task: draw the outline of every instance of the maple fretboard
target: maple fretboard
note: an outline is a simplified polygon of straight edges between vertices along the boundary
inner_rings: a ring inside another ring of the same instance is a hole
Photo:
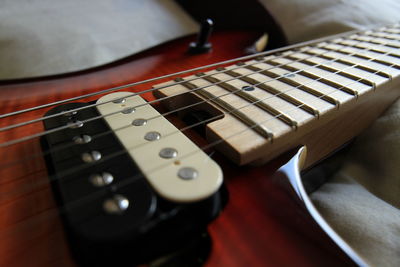
[[[156,86],[156,98],[167,98],[164,102],[169,109],[183,111],[189,105],[191,110],[206,109],[211,115],[211,119],[205,120],[207,139],[238,164],[269,160],[286,151],[299,145],[307,145],[311,154],[306,166],[310,165],[356,135],[365,128],[392,102],[398,97],[400,91],[396,86],[400,72],[400,29],[397,25],[378,29],[341,35],[313,43],[302,44],[273,54],[261,54],[253,59],[204,72],[198,73]]]

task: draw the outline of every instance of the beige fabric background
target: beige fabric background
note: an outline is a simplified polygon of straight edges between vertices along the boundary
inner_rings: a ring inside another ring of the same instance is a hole
[[[374,123],[362,136],[358,137],[343,168],[327,183],[311,195],[312,200],[324,217],[333,227],[364,259],[370,266],[400,266],[400,102],[397,102],[388,112]],[[378,26],[400,22],[400,1],[394,0],[260,0],[272,13],[282,27],[290,43],[298,42],[354,29],[361,29],[365,27]]]
[[[400,266],[400,101],[397,101],[394,105],[357,139],[352,147],[343,167],[331,180],[311,195],[312,200],[322,214],[339,234],[372,266]]]
[[[400,1],[396,0],[259,0],[272,14],[284,31],[290,43],[295,43],[330,35],[355,29],[361,29],[367,26],[376,26],[392,24],[400,21]]]
[[[0,0],[0,79],[41,76],[75,71],[89,68],[111,62],[133,54],[150,47],[181,36],[196,32],[198,27],[196,23],[187,15],[171,0],[26,0]]]
[[[76,71],[111,62],[165,41],[197,31],[197,25],[170,0],[24,0],[0,0],[0,79],[38,76]],[[400,266],[400,127],[400,103],[397,103],[386,115],[381,118],[357,141],[344,168],[333,179],[312,195],[315,204],[339,233],[369,262],[375,266]],[[394,0],[260,0],[269,10],[281,25],[291,43],[332,34],[355,28],[393,23],[400,21],[400,1]]]

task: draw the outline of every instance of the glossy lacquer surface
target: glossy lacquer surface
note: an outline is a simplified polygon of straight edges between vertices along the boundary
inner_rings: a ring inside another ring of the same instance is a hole
[[[287,159],[288,155],[260,167],[238,167],[225,160],[223,156],[213,152],[213,157],[223,168],[226,183],[230,194],[229,203],[221,214],[209,227],[212,243],[211,255],[204,265],[210,266],[337,266],[351,263],[329,240],[313,222],[288,188],[281,185],[278,177],[273,178],[274,171]],[[0,266],[74,266],[59,216],[48,181],[47,173],[37,138],[19,144],[0,149]],[[189,55],[185,53],[188,43],[192,38],[175,41],[116,63],[93,70],[68,75],[25,81],[16,81],[2,82],[0,88],[0,113],[3,114],[97,91],[103,89],[196,67],[244,55],[244,49],[254,41],[258,34],[225,32],[214,34],[213,41],[214,48],[211,53],[199,55]],[[34,123],[24,127],[0,133],[1,142],[43,131],[41,123]],[[48,108],[15,116],[0,119],[0,127],[43,116]],[[188,135],[201,145],[207,142],[196,133],[188,131]],[[150,84],[144,84],[127,90],[138,92],[150,88]],[[143,95],[146,100],[155,99],[150,92]],[[83,100],[86,101],[97,99],[99,95]]]

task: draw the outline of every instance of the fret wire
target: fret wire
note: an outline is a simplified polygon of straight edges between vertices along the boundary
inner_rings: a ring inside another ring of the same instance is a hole
[[[365,45],[369,48],[368,53],[364,53],[365,48],[360,47],[348,46],[344,44],[335,44],[333,47],[339,47],[343,48],[341,50],[345,52],[349,52],[358,51],[358,54],[363,55],[369,57],[375,57],[379,55],[383,55],[383,57],[381,57],[381,60],[387,62],[396,66],[398,66],[400,62],[400,60],[399,62],[400,54],[390,53],[386,53],[388,50],[385,51],[374,49],[374,47],[370,47],[370,45]],[[331,45],[328,47],[327,45],[327,48],[332,47]]]
[[[300,83],[285,77],[279,77],[279,75],[270,71],[264,70],[266,71],[261,71],[260,73],[270,77],[275,78],[289,85],[294,86],[299,89],[303,90],[303,91],[318,97],[322,96],[321,100],[322,99],[338,107],[339,103],[336,99],[335,99],[329,96],[323,96],[323,93],[320,92],[305,85],[301,84]],[[253,66],[245,66],[248,68],[256,71],[261,69],[257,67]]]
[[[392,76],[392,73],[390,73],[390,70],[396,69],[397,64],[393,62],[387,62],[386,64],[382,64],[379,62],[377,62],[378,58],[381,58],[388,55],[384,54],[379,54],[379,56],[375,57],[366,57],[364,58],[353,56],[356,52],[351,53],[343,52],[339,51],[341,50],[335,50],[331,49],[328,47],[319,47],[318,49],[322,51],[324,51],[323,54],[328,57],[335,58],[335,55],[329,55],[332,54],[339,54],[343,55],[341,59],[345,61],[347,57],[349,59],[347,59],[351,64],[353,60],[352,57],[359,60],[358,61],[359,66],[365,66],[366,63],[376,65],[372,68],[371,69],[375,72],[373,73],[379,72],[377,73],[382,72],[388,74]],[[325,52],[330,51],[330,54]],[[380,70],[384,68],[384,71]]]
[[[389,29],[385,27],[383,29],[379,29],[379,31],[387,32],[389,33],[396,34],[400,34],[400,30],[392,28],[389,28]]]
[[[318,75],[305,71],[302,70],[298,73],[314,80],[319,79],[319,81],[325,83],[325,84],[340,90],[344,92],[352,95],[358,97],[358,92],[350,88],[346,87],[344,87],[340,84],[331,80],[325,78],[327,77],[319,77]],[[289,71],[295,71],[299,70],[299,69],[289,66],[282,66],[280,67]],[[278,63],[273,61],[268,61],[268,63],[275,66],[280,63]],[[334,74],[336,73],[331,73]]]
[[[223,82],[219,84],[219,85],[226,90],[232,92],[243,99],[252,103],[256,106],[274,116],[278,115],[278,114],[282,113],[277,110],[264,102],[257,102],[258,99],[250,94],[243,90],[238,90],[233,86],[227,83]],[[293,120],[289,117],[287,115],[283,114],[279,119],[291,127],[297,127],[297,122]],[[204,78],[207,80],[212,83],[220,82],[221,80],[218,79],[210,75],[210,76]]]
[[[348,92],[341,90],[347,86],[343,86],[343,83],[340,84],[326,78],[333,77],[337,74],[346,70],[340,70],[340,72],[336,71],[332,71],[326,75],[324,74],[319,75],[308,71],[307,72],[301,71],[299,72],[300,76],[304,77],[305,79],[309,79],[312,81],[308,83],[299,83],[294,80],[296,78],[291,78],[289,75],[283,79],[278,79],[286,84],[290,85],[297,84],[296,88],[297,87],[301,89],[307,94],[318,96],[323,96],[324,97],[318,98],[325,101],[325,103],[322,103],[318,106],[326,107],[327,102],[328,103],[337,107],[338,107],[339,102],[335,99],[329,96],[324,96],[324,93],[322,93],[317,90],[311,88],[306,84],[312,84],[316,82],[320,82],[326,86],[335,88],[347,94]],[[276,69],[291,71],[300,70],[304,70],[305,68],[296,67],[290,66],[285,66]],[[269,72],[264,74],[273,77],[281,73],[274,72],[272,73]],[[279,64],[281,62],[275,62],[273,59],[267,62],[273,65]],[[317,69],[313,66],[309,67],[311,69]],[[320,108],[317,108],[317,112],[319,113]],[[318,63],[318,67],[322,65]],[[349,94],[354,96],[356,94]],[[312,75],[312,78],[308,77]],[[329,62],[330,64],[334,62]]]
[[[242,131],[232,134],[234,135],[229,136],[223,140],[223,139],[218,140],[205,146],[201,147],[198,151],[207,149],[213,146],[217,145],[225,140],[226,140],[236,135],[238,135],[255,127],[255,125],[251,126],[253,127],[249,127]],[[184,131],[191,128],[196,127],[200,125],[208,122],[216,118],[211,118],[201,122],[182,128],[178,131]],[[120,155],[120,153],[126,153],[124,149],[122,152],[121,151],[113,153],[118,155],[112,155],[109,157],[107,157],[107,160],[119,155]],[[85,165],[81,165],[79,169],[78,171],[78,166],[73,170],[78,172],[80,169],[84,169]],[[141,145],[135,147],[129,148],[128,149],[128,150],[133,149],[145,144],[141,144]],[[328,95],[337,91],[333,90],[329,93],[325,95]],[[293,111],[300,108],[296,106],[293,110]],[[191,156],[189,155],[183,155],[179,157]],[[161,166],[155,168],[156,171],[159,167],[163,167]],[[268,121],[265,121],[261,123],[265,123]],[[351,83],[356,83],[356,81],[355,81]],[[351,84],[348,84],[344,86],[347,86]],[[56,179],[61,179],[60,177]],[[135,178],[135,177],[136,176],[132,177]]]
[[[389,74],[385,72],[368,67],[364,65],[359,64],[359,65],[354,68],[357,68],[371,73],[373,72],[378,73],[376,74],[385,78],[392,79],[392,75]],[[325,54],[320,54],[312,52],[306,51],[300,51],[305,54],[314,55],[322,58],[328,60],[334,59],[334,57],[333,56],[329,56]],[[338,59],[337,62],[345,65],[350,66],[355,65],[352,62],[344,59]],[[329,49],[324,49],[327,50]]]
[[[50,154],[52,152],[58,152],[65,149],[70,148],[70,147],[76,145],[73,143],[69,143],[64,145],[63,145],[41,153],[37,153],[33,155],[31,154],[22,158],[14,162],[9,162],[6,164],[1,164],[0,162],[0,166],[6,166],[16,164],[22,161],[32,159],[38,157],[46,156]],[[204,103],[208,103],[208,100],[202,100],[197,102],[166,112],[162,114],[161,115],[163,116],[167,116],[172,114]],[[92,140],[95,139],[105,136],[113,132],[114,131],[106,131],[108,132],[103,132],[92,136]],[[125,129],[131,125],[127,125],[121,127],[117,129],[114,130],[117,131]],[[148,119],[149,121],[160,117],[161,116],[157,115]],[[220,96],[230,95],[230,91],[225,94]],[[215,116],[214,119],[218,119],[218,116]],[[219,97],[214,97],[217,98]]]
[[[15,124],[0,128],[0,132],[10,130],[15,128],[42,121],[52,118],[67,114],[71,112],[76,112],[90,108],[95,107],[109,103],[110,103],[118,99],[116,98],[100,103],[96,103],[85,106],[84,107],[76,108],[66,111],[59,112],[55,114],[46,116]],[[125,97],[126,98],[132,97],[138,95],[139,95],[157,90],[163,89],[168,87],[172,85],[166,85],[156,88],[148,89],[140,92],[139,94],[135,93],[134,95]],[[155,103],[160,101],[160,99],[156,99],[139,105],[132,108],[138,108],[150,104]],[[9,113],[4,115],[0,115],[0,119],[6,117],[15,115],[11,113]],[[111,114],[106,115],[112,115],[123,110],[121,110]],[[126,88],[114,89],[117,90],[121,90]],[[161,100],[167,99],[171,97],[166,97]],[[32,111],[27,109],[25,111],[27,112]],[[191,80],[195,80],[199,78],[194,78]],[[59,104],[57,101],[54,105]],[[71,101],[76,100],[71,98]],[[174,96],[180,95],[179,93]],[[174,74],[179,74],[178,72]],[[256,57],[255,55],[252,57]],[[206,68],[207,66],[203,67]],[[179,84],[179,82],[176,83]]]
[[[358,96],[357,92],[348,88],[342,88],[340,84],[327,80],[317,76],[310,73],[304,72],[303,70],[299,70],[292,68],[292,74],[299,73],[310,78],[318,80],[323,82],[329,85],[334,87],[341,88],[342,91]],[[4,143],[0,144],[0,148],[15,144],[35,138],[42,136],[49,133],[53,133],[59,130],[63,130],[69,128],[69,126],[62,126],[57,128],[43,132],[42,132],[21,138],[12,140]],[[302,109],[303,109],[317,116],[319,115],[318,111],[303,104]],[[165,99],[170,98],[165,96],[165,98],[159,99],[145,103],[134,108],[136,108],[143,105],[150,104],[154,102],[158,102]],[[294,99],[290,97],[286,97],[285,101],[286,100],[290,102],[291,101],[296,105],[301,103]],[[83,121],[85,123],[102,118],[99,116],[94,118]],[[280,64],[276,63],[269,63],[276,66],[274,67],[284,67]],[[266,89],[271,90],[276,90],[263,84],[262,86]],[[112,115],[121,112],[117,111],[104,116]],[[174,97],[177,95],[174,95],[170,97]],[[336,60],[332,60],[333,63]],[[296,51],[292,52],[295,53]],[[369,61],[371,60],[366,60]],[[294,62],[289,62],[292,63]],[[203,88],[198,88],[201,89]]]
[[[319,112],[318,109],[304,103],[304,101],[301,101],[297,98],[291,95],[287,94],[289,92],[295,91],[295,89],[299,89],[302,90],[301,86],[296,86],[292,89],[281,91],[280,91],[276,89],[272,86],[268,86],[268,88],[263,87],[258,85],[259,84],[258,80],[253,80],[256,82],[254,85],[265,90],[269,90],[273,89],[278,91],[278,92],[282,93],[282,96],[284,96],[286,100],[294,105],[305,104],[300,108],[302,109],[310,114],[311,114],[317,117],[319,116]],[[260,73],[267,77],[280,82],[283,84],[287,84],[284,81],[287,74],[283,74],[283,75],[276,74],[268,70],[264,70],[260,72]],[[300,74],[300,70],[295,70],[297,71],[289,74],[297,73],[293,75]],[[266,63],[270,62],[268,60],[264,62]]]
[[[25,139],[24,139],[20,138],[22,139],[13,140],[12,144],[11,142],[0,144],[0,147],[2,147],[14,144],[20,142],[25,141]],[[309,78],[315,79],[313,80],[315,81],[324,81],[323,77],[314,76],[310,75],[313,76]],[[344,88],[347,88],[338,84],[336,85],[340,87],[336,88],[340,90],[346,92],[347,89]],[[347,93],[349,93],[353,95],[358,96],[357,92],[356,91],[352,91],[348,92],[347,90]],[[318,114],[318,112],[314,110],[311,109],[312,114]],[[296,70],[291,73],[297,73],[301,72],[300,70]],[[353,64],[355,65],[348,67],[351,68],[352,68],[356,66],[358,64]],[[39,136],[30,136],[30,138],[34,138]],[[125,127],[121,127],[121,129],[131,126],[129,125]],[[301,104],[298,101],[294,103]],[[279,91],[276,95],[280,95]],[[327,80],[328,82],[327,84],[329,85],[329,80]],[[336,60],[332,60],[333,63]],[[282,67],[280,64],[279,67]],[[274,90],[276,89],[270,88]],[[304,106],[303,104],[302,107]]]
[[[205,98],[210,100],[211,102],[216,104],[223,109],[228,110],[234,110],[231,114],[237,118],[240,121],[247,125],[251,125],[255,123],[250,117],[238,109],[237,109],[230,104],[224,101],[219,97],[213,99],[213,94],[205,90],[200,90],[196,92]],[[273,138],[273,134],[271,132],[261,125],[258,126],[253,129],[257,132],[257,133],[266,138],[272,142]],[[184,82],[181,84],[191,90],[194,89],[198,89],[198,87],[192,83],[190,82]],[[184,79],[181,80],[184,81]]]
[[[227,74],[237,78],[252,85],[252,86],[256,86],[261,89],[294,105],[298,105],[302,103],[301,102],[295,98],[287,94],[286,95],[286,91],[282,92],[278,90],[273,87],[266,84],[268,82],[273,81],[276,79],[272,79],[268,81],[264,82],[259,82],[256,80],[252,78],[247,76],[241,77],[239,78],[240,74],[231,70],[226,72]],[[306,105],[302,107],[303,110],[315,116],[318,116],[318,111],[311,107],[307,105]]]
[[[371,61],[387,66],[390,66],[395,68],[400,69],[400,66],[396,64],[391,64],[393,63],[387,62],[379,59],[375,59]],[[357,57],[363,59],[369,59],[369,57],[359,54],[355,54],[352,56]],[[349,55],[349,53],[344,51],[338,50],[336,52],[346,55]]]
[[[0,114],[0,119],[3,118],[20,114],[48,107],[82,99],[94,96],[101,94],[124,89],[137,85],[154,81],[161,79],[175,76],[191,72],[197,71],[202,69],[209,68],[223,64],[228,64],[240,60],[244,60],[253,58],[258,55],[251,55],[235,59],[221,62],[204,66],[198,68],[194,68],[189,70],[178,72],[154,78],[121,86],[111,88],[107,89],[97,92],[83,95],[79,96],[38,106],[5,114]],[[309,44],[315,44],[321,41],[326,40],[331,40],[336,37],[345,36],[349,36],[358,31],[349,32],[326,37],[297,44],[282,48],[275,49],[267,52],[261,53],[257,56],[263,55],[267,55],[272,54],[276,52],[287,50],[294,48],[303,46]],[[0,128],[0,131],[3,131],[23,126],[50,118],[63,115],[69,112],[73,111],[77,111],[97,106],[99,104],[91,104],[91,105],[79,108],[74,109],[70,111],[66,111],[51,115],[16,124],[11,127],[6,127]],[[150,89],[142,91],[137,95],[140,95],[155,90],[162,89],[158,88],[156,89]],[[100,104],[107,104],[115,99],[108,101]]]
[[[367,36],[370,36],[380,38],[396,41],[399,41],[400,39],[398,35],[395,36],[397,37],[387,36],[386,34],[384,35],[377,33],[367,33]]]
[[[342,60],[352,60],[349,58],[354,58],[363,60],[367,60],[372,63],[379,65],[379,67],[375,67],[373,71],[377,71],[383,68],[387,68],[388,66],[392,66],[389,68],[394,68],[399,69],[399,65],[395,62],[399,59],[388,56],[388,53],[376,53],[376,56],[368,55],[367,52],[373,52],[369,50],[363,49],[364,50],[355,49],[351,53],[351,47],[339,45],[335,44],[335,45],[318,46],[317,50],[325,51],[330,50],[333,54],[337,53],[343,55]],[[327,56],[334,57],[329,55],[329,53],[323,53]],[[339,48],[333,48],[337,46]],[[310,50],[309,52],[314,52]]]
[[[391,44],[392,43],[386,42],[388,43],[382,44],[382,43],[372,39],[368,39],[362,38],[363,36],[359,37],[350,37],[350,39],[357,40],[365,42],[370,42],[374,44],[383,45],[387,47],[389,47],[399,49],[400,47],[400,46]]]
[[[352,74],[343,72],[339,72],[338,75],[354,80],[360,80],[360,82],[366,85],[370,86],[374,88],[376,87],[376,84],[373,82],[365,79],[361,77],[357,77],[357,76]],[[333,72],[337,70],[336,69],[329,66],[322,65],[317,67],[319,68],[329,72]],[[299,62],[311,66],[316,66],[316,64],[309,60],[305,59],[304,59]],[[296,57],[290,56],[286,56],[286,58],[291,59],[296,59]]]
[[[388,41],[390,45],[397,46],[399,46],[400,48],[400,41],[397,34],[392,34],[392,38],[391,36],[386,36],[389,34],[386,34],[380,31],[366,31],[364,35],[363,33],[363,37],[366,38],[370,37],[379,41],[384,41],[382,42]],[[358,33],[356,33],[356,35],[361,35]],[[395,35],[398,38],[394,38]]]
[[[89,201],[97,198],[101,191],[99,191],[83,197],[72,202],[67,203],[63,206],[54,208],[49,211],[57,211],[53,213],[55,217],[56,216],[74,208],[74,206],[82,205],[82,202]],[[201,147],[196,151],[179,156],[179,158],[188,157],[200,151],[204,151],[217,145],[218,145],[224,141],[233,137],[241,134],[249,130],[255,126],[253,126],[241,131],[237,132],[226,138],[217,140],[211,143]],[[134,182],[138,179],[144,177],[140,173],[135,175],[131,176],[122,182],[116,183],[115,187],[121,188],[130,184]],[[168,165],[166,164],[162,164],[164,165],[157,166],[152,170],[155,171]],[[191,127],[196,127],[199,125],[191,125]],[[40,214],[35,216],[41,216],[44,214]],[[49,219],[48,215],[47,217],[43,219]],[[187,129],[182,129],[183,131]],[[266,123],[266,121],[262,123]],[[34,217],[35,219],[38,217]],[[32,218],[29,219],[32,220]]]
[[[116,100],[117,100],[117,98],[115,99],[111,99],[111,100],[100,103],[96,103],[87,105],[83,107],[71,109],[71,110],[59,112],[55,114],[46,116],[15,124],[0,128],[0,132],[10,130],[19,127],[25,126],[34,123],[46,120],[52,118],[67,114],[67,113],[71,112],[75,112],[94,107],[105,104],[110,103]],[[147,102],[134,107],[132,108],[139,108],[146,105],[156,103],[162,100],[165,100],[179,95],[181,94],[175,94],[177,95],[166,97],[162,99],[158,99]],[[131,96],[127,96],[126,98],[132,97],[136,95],[140,95],[151,91],[163,89],[172,86],[170,85],[166,85],[164,86],[163,86],[146,90],[143,91],[138,94],[136,92],[135,94]],[[113,115],[121,111],[123,110],[121,110],[116,112],[105,115]],[[0,119],[4,117],[8,117],[5,115],[0,115]],[[252,58],[259,57],[259,55],[253,55]],[[191,80],[195,80],[199,78],[194,78]],[[206,66],[202,68],[206,68],[208,66]],[[68,127],[66,127],[62,129],[66,129]],[[295,53],[295,51],[292,52]],[[176,83],[179,84],[179,82]],[[120,88],[123,89],[125,88]],[[10,114],[12,113],[7,113]]]
[[[135,175],[127,178],[129,179],[123,183],[121,183],[117,184],[118,187],[122,187],[133,182],[134,181],[138,178],[138,175]],[[59,209],[57,209],[55,213],[52,214],[57,215],[66,211],[66,207],[68,204],[68,210],[70,210],[71,204],[70,202]],[[222,142],[224,141],[222,140],[217,140],[211,144],[202,147],[198,150],[204,150],[210,147],[217,145]],[[86,199],[84,200],[96,198],[98,197],[98,192],[95,193],[84,197]],[[72,204],[76,205],[81,204],[82,200],[83,199],[79,199],[75,201]],[[39,220],[43,218],[42,215],[44,214],[35,215],[35,216],[39,216]],[[241,134],[243,132],[238,132],[237,135]],[[182,155],[182,157],[188,156],[190,155]],[[233,136],[226,138],[227,139],[232,137]],[[48,217],[44,218],[46,219],[48,219]],[[35,219],[38,217],[34,217]],[[245,129],[248,130],[250,129]],[[195,153],[197,152],[192,152]],[[46,213],[48,212],[47,210]]]
[[[355,44],[350,44],[349,42],[345,42],[341,40],[337,40],[339,41],[334,41],[335,43],[348,47],[352,47],[357,48],[363,50],[369,47],[371,46],[363,46],[360,44],[359,43]],[[370,48],[370,51],[374,51],[372,52],[383,54],[387,52],[387,49],[386,51],[377,49],[380,48],[382,49],[385,46],[380,46],[376,45],[374,48]],[[390,53],[386,55],[388,55],[396,58],[400,58],[400,54]],[[346,40],[349,41],[351,40]]]
[[[246,129],[240,132],[237,132],[232,135],[227,137],[223,140],[219,140],[219,142],[223,142],[223,141],[228,139],[236,135],[238,135],[242,133],[243,132],[250,130],[249,128]],[[209,144],[200,148],[201,150],[206,149],[208,149],[210,145],[211,146],[215,145],[216,144],[213,143]],[[355,83],[359,81],[354,81],[350,83],[345,85],[346,86]],[[333,90],[329,93],[324,95],[328,95],[332,93],[336,92],[336,90]],[[297,106],[292,109],[294,110],[296,110],[301,107]],[[272,119],[268,119],[260,123],[265,123]],[[301,105],[303,105],[302,103]],[[278,116],[280,116],[279,114]],[[271,118],[273,119],[275,118]],[[184,154],[183,156],[185,156]],[[255,125],[254,126],[255,128]]]
[[[244,56],[237,58],[223,61],[207,65],[186,70],[165,75],[153,78],[147,79],[142,81],[131,83],[124,85],[110,88],[91,93],[78,96],[37,106],[4,114],[0,114],[0,119],[8,117],[49,107],[83,99],[107,93],[124,89],[138,85],[153,82],[162,79],[175,77],[179,75],[195,72],[210,68],[216,67],[222,65],[255,58],[255,57],[271,55],[272,54],[292,49],[306,45],[310,45],[315,44],[322,41],[331,39],[337,37],[344,36],[348,36],[357,32],[357,29],[352,31],[338,34],[332,36],[328,36],[304,42],[270,50],[253,55]],[[138,95],[150,92],[158,89],[149,89],[147,90],[141,91]],[[76,111],[79,109],[74,109],[72,111]],[[117,100],[118,99],[113,99],[109,101]],[[106,104],[107,102],[102,103]]]
[[[375,73],[377,70],[368,71],[362,68],[355,67],[344,71],[342,76],[349,79],[357,80],[361,79],[360,88],[355,88],[359,93],[363,93],[371,87],[376,88],[376,86],[386,82],[386,81],[391,80],[392,77],[388,75],[379,75],[375,74],[371,76],[367,79],[363,78],[368,74]],[[352,64],[343,64],[338,60],[337,62],[333,62],[327,65],[333,70],[331,71],[344,69],[347,66],[351,66]],[[312,51],[316,53],[316,57],[307,60],[314,64],[318,64],[326,60],[326,57],[322,57],[318,56],[318,51]],[[297,58],[307,56],[306,52],[305,54],[300,53],[292,57]],[[322,69],[327,69],[326,67]],[[354,60],[353,64],[355,64]]]
[[[310,84],[323,78],[324,77],[320,77],[310,82]],[[348,68],[346,69],[353,68],[358,64],[354,64]],[[334,74],[338,72],[340,72],[340,70],[339,70],[334,73],[329,74],[331,75],[324,76],[326,77]],[[359,81],[356,81],[352,82],[346,85],[354,84]],[[300,105],[305,105],[304,103],[300,103]],[[262,100],[257,100],[259,101],[264,100],[266,99],[260,99]],[[331,91],[333,92],[337,91],[335,90]],[[369,61],[372,60],[374,59],[369,59]],[[344,87],[347,85],[343,86],[342,84],[342,87]],[[370,75],[374,74],[376,73],[373,73]],[[338,89],[340,88],[336,88],[334,89]],[[275,96],[277,95],[273,95],[273,97]],[[224,72],[227,73],[229,72]],[[329,94],[324,94],[327,95]],[[242,65],[241,63],[240,65]],[[342,69],[341,71],[343,71]],[[377,70],[376,72],[378,72]]]
[[[38,122],[49,118],[58,116],[73,111],[77,111],[88,108],[97,106],[99,104],[95,103],[85,107],[73,109],[68,111],[66,111],[52,115],[22,123],[16,124],[9,126],[1,128],[0,127],[0,131],[4,131],[12,129],[29,124],[34,122]],[[172,96],[161,99],[154,100],[134,107],[134,108],[138,108],[145,105],[155,103],[160,101],[163,100],[174,97],[181,94],[177,94],[177,95]],[[38,134],[29,136],[26,138],[21,138],[18,140],[23,141],[30,140],[30,139],[42,136],[45,134],[39,133]],[[64,130],[68,128],[70,126],[61,126],[48,133],[52,133],[58,130]],[[8,142],[6,143],[0,144],[0,147],[11,145],[15,143]],[[99,119],[99,117],[95,117],[97,118],[84,120],[83,123],[86,123],[94,120]],[[106,116],[113,115],[118,113],[123,110],[121,110],[108,114],[104,115]],[[101,104],[104,104],[112,102],[114,100],[110,100],[102,103]],[[163,88],[163,87],[160,87],[156,89],[158,90]],[[171,85],[168,85],[164,87],[164,88],[169,87]],[[315,113],[316,112],[313,110],[310,111]],[[295,51],[292,52],[295,53]],[[147,91],[149,90],[144,90]],[[305,109],[307,108],[306,106]]]
[[[21,138],[10,141],[5,142],[0,144],[0,148],[16,144],[21,142],[26,141],[52,133],[70,128],[66,125],[49,130]],[[15,124],[11,126],[0,128],[0,131],[4,131],[29,124],[35,122],[41,121],[48,118],[57,116],[60,114],[66,114],[69,112],[75,111],[108,103],[115,101],[114,100],[106,101],[100,104],[92,104],[88,106],[81,108],[74,109],[48,116],[45,118],[40,118],[34,121],[34,120],[19,124]],[[183,92],[185,93],[181,93],[166,97],[161,98],[163,99],[158,99],[141,104],[130,108],[137,108],[164,100],[181,95],[188,92]],[[89,119],[83,120],[82,123],[90,122],[108,116],[120,113],[123,109],[109,113],[105,115],[101,116],[94,117]],[[172,86],[171,85],[167,85],[162,87],[158,87],[158,88],[154,90],[157,90],[165,88]],[[204,88],[197,88],[191,92],[203,89]],[[134,95],[126,97],[124,98],[128,98],[136,95],[135,93]],[[233,78],[229,80],[234,80],[237,78]],[[173,85],[182,83],[179,82]],[[239,68],[241,67],[236,67]],[[194,80],[196,79],[191,79]],[[118,99],[120,98],[115,98]]]
[[[201,147],[197,150],[193,152],[183,155],[179,156],[179,158],[182,158],[190,156],[194,153],[198,153],[201,150],[206,150],[223,142],[228,139],[241,134],[252,129],[252,128],[256,127],[256,125],[252,125],[252,126],[245,129],[241,131],[235,133],[229,136],[224,139],[217,140],[211,143]],[[215,118],[210,118],[200,122],[196,123],[189,126],[184,127],[178,130],[182,132],[195,127],[199,126],[205,123],[210,122]],[[125,152],[114,152],[110,157],[110,159],[119,155]],[[158,166],[156,166],[153,170],[155,171],[164,166],[162,165]],[[133,147],[127,148],[127,150],[134,149],[141,146],[141,145]],[[265,123],[274,118],[271,118],[260,123]],[[325,95],[328,95],[335,92],[337,90],[333,90],[329,93]],[[299,106],[297,106],[292,109],[295,110],[299,108]],[[135,175],[133,178],[132,176],[133,180],[136,176],[137,179],[139,175]],[[352,84],[357,82],[358,81],[354,81],[350,83]],[[349,84],[344,85],[347,86],[351,84]],[[174,132],[170,134],[174,134],[176,132]],[[166,163],[165,166],[167,165]],[[150,172],[152,171],[151,169]]]

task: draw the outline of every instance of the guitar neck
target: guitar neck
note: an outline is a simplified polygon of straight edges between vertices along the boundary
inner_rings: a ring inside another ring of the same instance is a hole
[[[192,111],[204,110],[209,114],[208,119],[200,123],[206,124],[206,135],[210,143],[217,144],[217,148],[238,164],[259,163],[269,160],[288,150],[300,145],[307,145],[309,153],[305,166],[309,166],[330,153],[365,129],[383,110],[399,96],[400,91],[395,88],[399,81],[400,67],[400,28],[393,26],[361,32],[348,34],[322,41],[290,48],[278,53],[258,56],[253,59],[182,78],[156,86],[156,97],[161,98],[168,97],[164,102],[169,109],[187,111],[186,107],[189,103]]]

